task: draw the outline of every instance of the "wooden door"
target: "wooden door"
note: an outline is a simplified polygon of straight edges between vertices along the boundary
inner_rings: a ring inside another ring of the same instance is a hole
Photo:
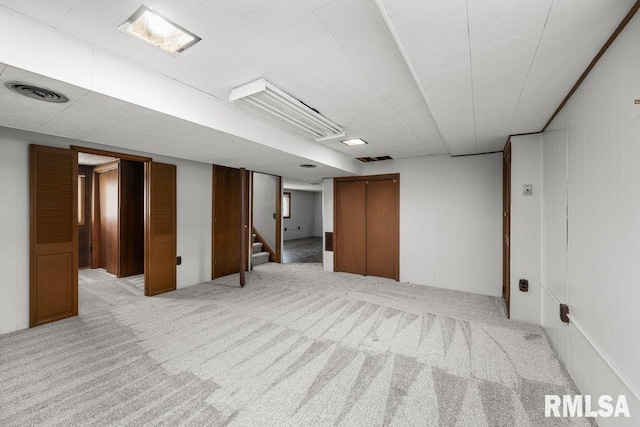
[[[112,275],[118,275],[119,221],[119,192],[118,165],[116,163],[97,173],[99,200],[98,214],[99,232],[100,236],[98,240],[100,245],[100,266]]]
[[[213,249],[212,254],[212,279],[240,272],[240,266],[242,262],[242,244],[241,233],[244,217],[242,204],[243,194],[243,187],[242,170],[214,165],[213,170],[213,196],[212,217],[213,221],[212,232]]]
[[[36,326],[77,315],[78,311],[78,176],[77,154],[71,150],[31,145],[30,150],[30,327]]]
[[[146,169],[146,202],[145,207],[147,211],[145,217],[146,221],[145,246],[145,295],[151,296],[170,291],[176,290],[176,253],[177,249],[176,212],[176,166],[148,161]]]
[[[359,274],[363,275],[367,274],[366,231],[366,184],[364,180],[336,181],[334,188],[334,219],[335,228],[334,267],[335,271]]]
[[[507,311],[507,317],[510,317],[510,221],[511,199],[511,145],[510,141],[505,148],[503,159],[503,296],[505,300]]]
[[[368,275],[399,280],[399,178],[366,180],[366,274]]]

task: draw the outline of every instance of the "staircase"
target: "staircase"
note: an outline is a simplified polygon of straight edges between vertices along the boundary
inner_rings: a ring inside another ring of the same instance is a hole
[[[257,241],[256,234],[252,234],[252,266],[254,267],[259,265],[264,264],[269,262],[269,252],[263,251],[263,244]]]

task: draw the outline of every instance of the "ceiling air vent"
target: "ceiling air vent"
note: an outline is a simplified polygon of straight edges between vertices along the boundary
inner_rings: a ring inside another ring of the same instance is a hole
[[[70,100],[64,95],[56,92],[49,89],[25,83],[10,81],[4,83],[5,87],[19,94],[29,98],[52,103],[65,103]]]
[[[319,142],[345,136],[344,129],[321,114],[315,109],[286,93],[263,79],[261,79],[232,90],[230,96],[230,101],[240,100],[270,117],[290,129],[304,136]]]
[[[358,157],[357,159],[364,163],[382,161],[386,160],[390,160],[393,158],[385,154],[385,156],[371,157]]]

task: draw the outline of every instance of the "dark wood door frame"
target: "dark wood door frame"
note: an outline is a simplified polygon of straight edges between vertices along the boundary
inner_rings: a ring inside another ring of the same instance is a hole
[[[502,232],[503,248],[503,285],[502,294],[505,301],[507,313],[507,317],[510,318],[510,230],[511,195],[511,142],[509,141],[505,148],[503,156],[503,228]]]
[[[91,267],[95,268],[100,265],[100,242],[99,238],[100,232],[96,227],[101,226],[97,220],[98,214],[95,207],[99,206],[96,200],[99,194],[98,187],[99,185],[97,177],[99,173],[114,167],[116,162],[108,165],[103,165],[97,166],[94,170],[93,180],[92,184],[93,188],[92,195],[93,199],[92,208],[92,239],[93,251],[91,255]],[[116,158],[120,160],[128,160],[143,163],[144,167],[144,188],[148,187],[148,175],[147,170],[153,158],[141,156],[80,146],[73,145],[69,148],[76,152],[76,158],[79,153],[84,153]],[[149,252],[145,250],[144,256],[145,276],[149,275],[148,274],[147,268]],[[148,222],[149,212],[145,209],[144,218],[145,225]],[[146,243],[148,231],[145,227],[144,234],[144,239]],[[120,235],[120,230],[117,234]],[[120,212],[120,205],[118,209]]]
[[[251,202],[250,206],[250,228],[254,234],[258,234],[258,240],[262,242],[266,249],[270,254],[270,262],[282,263],[282,176],[273,175],[259,172],[264,175],[270,175],[276,178],[275,189],[275,233],[276,243],[274,249],[269,245],[264,237],[254,228],[254,174],[258,172],[249,171],[250,183],[248,187],[250,190],[248,197]]]

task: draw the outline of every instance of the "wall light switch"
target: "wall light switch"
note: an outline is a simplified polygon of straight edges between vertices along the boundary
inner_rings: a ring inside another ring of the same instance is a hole
[[[523,185],[523,195],[526,196],[531,196],[533,193],[533,185],[529,184],[525,184],[527,185]]]

